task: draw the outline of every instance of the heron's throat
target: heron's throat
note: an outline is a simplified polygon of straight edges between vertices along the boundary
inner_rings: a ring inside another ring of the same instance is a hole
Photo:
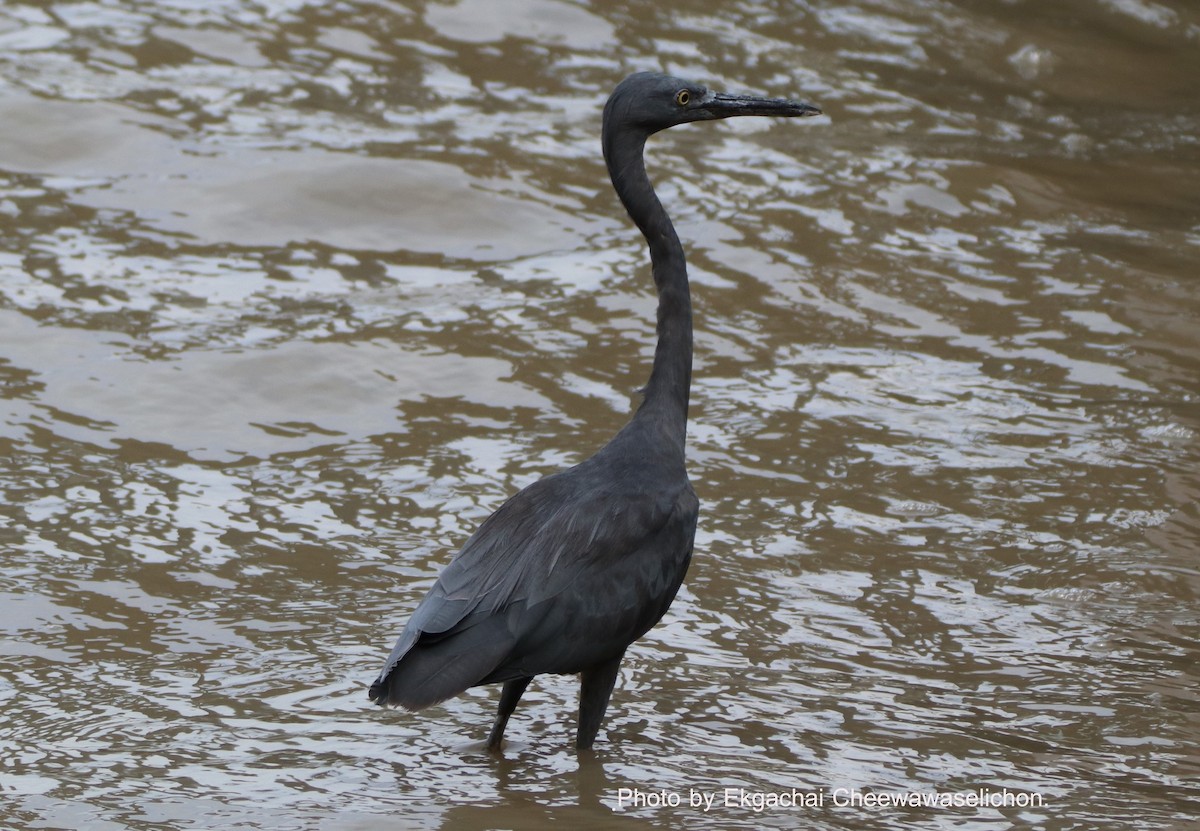
[[[681,438],[685,434],[692,365],[692,317],[689,286],[683,249],[672,223],[656,194],[645,170],[644,153],[645,136],[626,136],[613,140],[607,135],[604,149],[613,185],[627,211],[646,239],[650,252],[653,276],[659,297],[657,320],[658,340],[650,379],[644,390],[644,401],[639,413],[653,414],[666,420],[673,433]]]

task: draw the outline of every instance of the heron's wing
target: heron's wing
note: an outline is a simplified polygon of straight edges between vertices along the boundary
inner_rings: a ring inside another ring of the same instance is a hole
[[[432,645],[453,638],[455,647],[437,650],[455,655],[454,674],[480,674],[442,697],[476,683],[500,662],[515,641],[514,622],[517,610],[553,597],[591,572],[601,572],[639,550],[670,521],[684,524],[689,542],[696,523],[696,500],[685,477],[668,482],[638,482],[635,486],[606,476],[591,476],[587,464],[543,479],[520,491],[491,515],[461,549],[414,612],[371,691],[373,699],[388,686],[388,677],[410,651],[419,643]]]
[[[439,577],[440,600],[422,615],[422,631],[437,632],[475,611],[494,612],[516,602],[536,603],[553,596],[572,583],[632,555],[673,519],[695,526],[696,500],[685,477],[667,484],[624,486],[603,476],[594,481],[577,468],[536,482],[513,497],[483,523]]]

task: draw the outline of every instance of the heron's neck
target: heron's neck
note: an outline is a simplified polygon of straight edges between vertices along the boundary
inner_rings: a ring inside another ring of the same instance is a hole
[[[646,173],[643,153],[645,137],[625,142],[607,142],[604,149],[613,185],[631,217],[644,235],[649,246],[653,276],[658,293],[657,328],[658,340],[651,374],[638,415],[662,419],[670,434],[677,437],[681,445],[685,436],[692,363],[692,320],[689,285],[683,249],[671,221],[656,195]]]

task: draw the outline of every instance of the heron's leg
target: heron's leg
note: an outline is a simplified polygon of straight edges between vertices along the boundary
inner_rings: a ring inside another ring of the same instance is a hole
[[[579,718],[576,747],[580,750],[590,749],[605,714],[623,656],[623,652],[611,660],[588,669],[581,673],[581,690]]]
[[[510,716],[514,711],[522,695],[533,677],[519,677],[505,682],[500,698],[497,715],[487,742],[487,748],[494,751],[499,749],[502,742],[503,734]]]

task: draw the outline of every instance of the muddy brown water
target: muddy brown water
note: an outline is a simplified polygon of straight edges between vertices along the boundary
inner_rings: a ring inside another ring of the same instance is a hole
[[[0,827],[85,829],[648,828],[1186,828],[1200,818],[1200,567],[1200,14],[1184,0],[917,3],[910,0],[640,4],[535,0],[404,2],[62,0],[0,7],[0,703]],[[364,692],[401,624],[452,551],[508,493],[593,451],[627,419],[648,369],[654,308],[642,245],[608,187],[597,148],[601,102],[626,71],[657,66],[727,89],[806,97],[830,115],[808,121],[683,127],[651,141],[649,166],[690,254],[698,333],[688,458],[703,510],[693,571],[671,611],[629,654],[594,757],[571,750],[576,682],[540,678],[513,719],[503,759],[480,751],[497,690],[479,689],[418,716],[370,707]],[[959,800],[943,807],[889,807],[880,796],[914,792]]]

